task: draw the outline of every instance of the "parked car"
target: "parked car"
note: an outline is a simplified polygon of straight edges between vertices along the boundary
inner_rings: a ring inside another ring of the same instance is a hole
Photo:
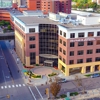
[[[68,81],[65,79],[62,79],[58,80],[58,83],[66,83]]]
[[[92,75],[91,74],[91,78],[93,78],[100,77],[100,74],[96,73]]]

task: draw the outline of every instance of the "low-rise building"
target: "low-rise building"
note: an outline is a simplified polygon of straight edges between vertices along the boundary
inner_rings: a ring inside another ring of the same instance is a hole
[[[78,15],[76,19],[75,18],[73,14],[68,14],[65,18],[65,14],[56,14],[50,13],[48,17],[40,16],[23,16],[25,15],[15,17],[14,19],[15,27],[15,39],[16,51],[22,62],[28,66],[34,66],[34,64],[43,64],[47,66],[58,66],[59,69],[67,76],[71,75],[70,74],[79,72],[82,73],[98,71],[100,70],[100,26],[99,22],[100,20],[100,16],[95,14],[83,15]]]

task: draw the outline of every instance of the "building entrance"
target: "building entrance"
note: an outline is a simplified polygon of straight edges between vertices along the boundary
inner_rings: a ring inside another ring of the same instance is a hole
[[[70,68],[69,71],[70,75],[74,74],[81,73],[82,68],[80,67],[78,68]]]
[[[48,66],[53,67],[53,65],[54,61],[50,60],[45,60],[44,62],[44,66]]]

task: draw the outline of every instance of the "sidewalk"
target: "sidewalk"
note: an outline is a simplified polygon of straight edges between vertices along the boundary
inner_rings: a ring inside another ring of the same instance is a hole
[[[23,67],[23,65],[20,60],[18,64],[17,63],[17,59],[18,57],[14,49],[13,50],[14,46],[14,42],[12,41],[10,42],[6,41],[6,44],[8,48],[14,59],[16,63],[17,64],[23,78],[26,84],[35,85],[37,85],[46,84],[47,80],[47,77],[45,76],[44,75],[42,79],[31,79],[31,83],[30,84],[28,78],[29,80],[29,78],[25,76],[23,72],[21,71],[26,68]]]

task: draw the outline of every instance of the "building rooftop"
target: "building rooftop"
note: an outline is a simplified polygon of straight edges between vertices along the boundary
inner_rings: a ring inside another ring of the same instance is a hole
[[[13,15],[15,16],[18,15],[22,15],[24,14],[19,11],[15,9],[8,9],[8,12]]]
[[[68,29],[83,29],[92,28],[93,30],[94,26],[96,28],[100,28],[100,24],[96,25],[84,25],[80,24],[78,25],[74,25],[71,23],[65,24],[59,23],[61,22],[54,21],[48,18],[39,17],[35,16],[17,16],[18,19],[24,23],[24,24],[28,26],[29,24],[29,26],[32,25],[45,24],[51,24],[60,25],[66,27]]]
[[[37,10],[33,11],[32,9],[32,11],[28,10],[27,11],[23,11],[23,14],[26,16],[31,16],[29,15],[36,16],[43,15],[43,12],[41,10]]]

